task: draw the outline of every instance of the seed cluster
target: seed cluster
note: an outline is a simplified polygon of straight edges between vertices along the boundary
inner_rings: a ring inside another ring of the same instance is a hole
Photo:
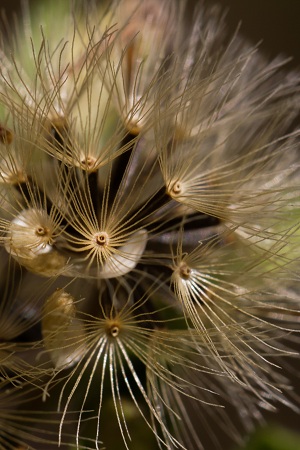
[[[275,409],[280,403],[296,409],[297,404],[283,371],[285,358],[293,358],[299,325],[300,190],[299,179],[299,129],[295,125],[299,110],[299,74],[285,72],[283,59],[269,62],[238,35],[227,36],[220,9],[200,1],[191,23],[183,2],[164,1],[116,0],[107,5],[60,2],[55,17],[50,0],[35,12],[27,10],[26,27],[19,23],[7,42],[3,36],[0,51],[0,290],[0,448],[77,448],[145,448],[190,449],[201,449],[203,436],[215,446],[219,423],[237,443],[242,429],[248,430],[262,419],[262,409]],[[109,416],[109,426],[118,430],[116,437],[105,435]],[[136,433],[141,426],[145,431],[142,445]],[[227,405],[233,405],[236,416],[227,415]]]

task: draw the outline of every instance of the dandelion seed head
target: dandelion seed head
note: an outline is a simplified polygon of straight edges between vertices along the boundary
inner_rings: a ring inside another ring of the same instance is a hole
[[[130,422],[131,409],[139,418],[160,449],[202,449],[202,431],[206,431],[215,449],[220,425],[236,440],[263,418],[262,409],[273,411],[280,404],[297,409],[298,399],[292,394],[284,360],[295,358],[294,348],[299,330],[299,129],[295,126],[299,109],[299,74],[288,74],[282,57],[270,61],[237,33],[229,36],[220,8],[202,2],[188,15],[187,2],[118,0],[102,3],[59,2],[54,17],[50,0],[35,12],[24,6],[24,19],[0,40],[0,293],[0,399],[8,384],[16,393],[19,385],[40,391],[32,398],[20,395],[21,403],[35,411],[43,410],[48,420],[54,406],[59,412],[54,446],[63,446],[65,437],[73,448],[101,448],[106,417],[119,428],[120,448],[138,447]],[[39,438],[31,445],[35,427],[24,427],[19,444],[34,448],[44,441]],[[226,406],[236,411],[237,421],[228,416]],[[10,405],[18,404],[18,394],[12,395]],[[0,447],[3,433],[0,408]],[[91,436],[84,440],[85,427]],[[14,427],[14,412],[9,418]]]

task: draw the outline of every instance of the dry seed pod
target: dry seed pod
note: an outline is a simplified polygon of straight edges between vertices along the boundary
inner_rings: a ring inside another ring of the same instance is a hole
[[[85,352],[85,343],[83,324],[75,317],[76,311],[73,297],[62,289],[58,289],[48,298],[44,306],[42,324],[42,329],[44,344],[50,355],[51,359],[54,364],[56,369],[66,368],[70,367],[81,359]]]

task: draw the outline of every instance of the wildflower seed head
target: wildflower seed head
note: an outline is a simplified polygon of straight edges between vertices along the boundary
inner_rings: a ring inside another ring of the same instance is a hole
[[[33,411],[51,412],[53,403],[59,412],[59,427],[54,446],[64,446],[65,431],[71,427],[69,447],[79,449],[86,444],[98,449],[105,438],[105,420],[116,420],[122,444],[103,443],[107,448],[143,448],[131,438],[127,404],[140,416],[160,448],[202,449],[201,434],[207,428],[214,447],[218,432],[212,429],[213,418],[235,437],[239,428],[220,406],[231,404],[246,430],[262,415],[261,408],[272,409],[279,403],[291,406],[298,402],[280,371],[285,358],[291,358],[299,329],[299,144],[299,73],[286,74],[282,58],[269,61],[238,34],[228,37],[220,9],[200,1],[192,14],[187,12],[187,2],[127,0],[107,2],[59,2],[53,15],[53,2],[48,0],[36,14],[25,6],[25,19],[0,39],[0,342],[0,447],[2,442],[1,395],[7,387],[34,386],[44,393],[42,406],[39,397],[22,399]],[[196,428],[190,411],[203,422],[203,430]],[[91,441],[83,439],[85,425]],[[30,436],[27,448],[36,447]],[[25,430],[21,438],[27,443]]]

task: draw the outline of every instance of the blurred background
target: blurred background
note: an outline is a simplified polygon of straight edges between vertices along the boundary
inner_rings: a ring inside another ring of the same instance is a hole
[[[232,33],[241,22],[241,32],[254,44],[261,42],[261,48],[267,57],[273,57],[279,54],[292,57],[289,68],[300,68],[300,0],[220,0],[219,2],[227,13],[227,23]],[[246,450],[300,450],[300,415],[289,410],[282,408],[278,414],[266,414],[266,424],[246,440]],[[0,9],[4,10],[9,20],[13,20],[14,15],[20,15],[20,6],[21,0],[0,0]],[[295,370],[294,383],[297,388],[298,394],[300,394],[300,384],[299,380],[300,368],[300,358]],[[240,450],[230,444],[225,437],[223,449]],[[29,3],[33,3],[41,0],[28,0]],[[66,1],[64,0],[53,0],[53,5],[57,1]],[[197,0],[187,0],[197,4]],[[213,0],[206,0],[207,3]]]
[[[251,39],[253,43],[263,40],[262,45],[263,49],[268,55],[273,56],[281,53],[294,57],[294,66],[300,65],[300,0],[219,0],[219,4],[223,5],[224,9],[228,11],[227,16],[229,26],[233,31],[241,20],[243,33]],[[0,0],[0,8],[5,9],[10,16],[13,12],[18,14],[22,0]],[[39,2],[43,0],[24,0],[30,3]],[[197,0],[187,0],[192,3],[197,3]],[[57,1],[68,1],[66,0],[53,0],[53,5]],[[206,0],[206,2],[211,2],[214,0]]]

